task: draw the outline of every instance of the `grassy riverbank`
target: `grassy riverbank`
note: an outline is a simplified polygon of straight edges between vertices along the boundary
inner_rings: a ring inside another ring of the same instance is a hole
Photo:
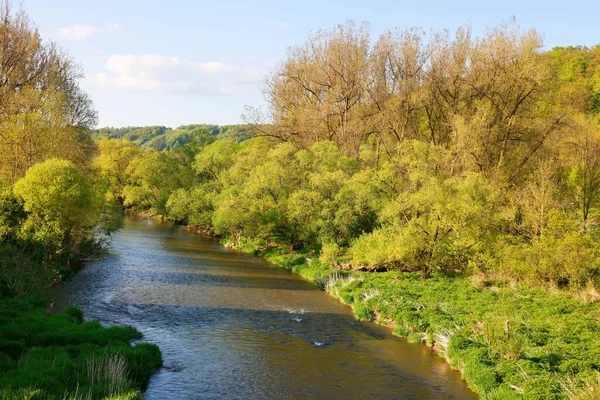
[[[48,316],[45,301],[32,299],[4,299],[0,300],[0,400],[17,399],[142,399],[141,391],[147,384],[154,369],[163,364],[158,346],[146,343],[131,344],[132,340],[141,338],[141,333],[131,326],[105,328],[96,321],[84,323],[82,311],[73,308]]]
[[[373,273],[338,271],[314,259],[307,262],[307,255],[302,253],[288,254],[286,248],[260,248],[250,242],[236,248],[258,255],[279,266],[290,270],[310,280],[347,304],[351,305],[357,318],[376,322],[390,327],[396,335],[434,347],[455,368],[459,370],[470,387],[485,399],[600,399],[599,371],[600,367],[600,305],[583,299],[572,293],[520,287],[503,286],[498,282],[460,278],[436,277],[422,279],[422,274],[395,272]]]

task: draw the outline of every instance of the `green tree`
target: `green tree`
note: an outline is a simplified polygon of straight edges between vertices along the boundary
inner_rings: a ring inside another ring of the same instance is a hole
[[[132,207],[139,211],[148,211],[163,216],[167,214],[166,205],[169,197],[174,190],[184,187],[188,187],[195,182],[190,160],[186,151],[178,151],[166,152],[149,151],[132,161],[129,167],[130,178],[128,183],[123,189],[124,203],[125,207]]]
[[[142,150],[132,143],[126,140],[115,140],[103,139],[98,142],[99,153],[93,161],[93,164],[106,187],[106,196],[108,201],[115,201],[123,208],[125,201],[123,191],[124,187],[128,185],[132,172],[130,166],[136,159],[142,156]]]
[[[588,225],[590,214],[598,205],[600,200],[600,131],[596,123],[583,115],[579,115],[575,118],[571,134],[564,138],[563,143],[565,147],[563,155],[566,159],[567,166],[569,170],[569,178],[584,226]]]
[[[23,202],[24,209],[28,214],[22,226],[22,234],[43,242],[60,247],[74,247],[91,236],[98,221],[100,203],[93,189],[86,179],[70,161],[57,159],[50,159],[34,166],[28,170],[24,178],[20,179],[14,186],[14,192]]]
[[[22,10],[13,11],[9,2],[4,2],[0,7],[0,57],[3,61],[0,65],[0,74],[3,78],[0,82],[0,123],[2,127],[0,134],[0,182],[13,183],[24,175],[26,170],[36,163],[55,157],[69,159],[83,169],[93,152],[93,144],[90,139],[89,129],[97,123],[97,115],[89,98],[79,87],[79,81],[83,75],[81,69],[63,52],[53,43],[43,41],[34,25]]]

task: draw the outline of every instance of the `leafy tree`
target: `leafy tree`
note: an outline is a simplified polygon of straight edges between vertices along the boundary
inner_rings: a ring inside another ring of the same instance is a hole
[[[564,138],[563,144],[566,148],[564,150],[564,155],[567,167],[569,170],[569,180],[572,186],[574,196],[581,214],[582,221],[586,226],[590,217],[590,213],[598,206],[600,199],[600,132],[596,123],[582,115],[579,115],[574,122],[573,130],[570,135]]]
[[[166,205],[170,195],[175,189],[192,185],[194,178],[188,153],[176,151],[167,153],[151,151],[132,161],[129,167],[130,178],[128,184],[123,189],[124,205],[142,211],[149,211],[163,216],[166,215]]]
[[[77,169],[74,164],[66,160],[50,159],[34,166],[28,170],[24,178],[20,179],[14,186],[14,192],[23,202],[23,208],[28,214],[22,226],[22,234],[52,245],[72,247],[91,236],[98,221],[100,204],[94,191],[86,179]]]
[[[382,226],[371,233],[362,236],[350,247],[349,254],[355,263],[372,268],[387,267],[422,271],[426,276],[435,270],[450,273],[463,272],[476,255],[487,251],[497,225],[497,218],[492,210],[496,208],[495,192],[479,174],[470,173],[465,176],[450,176],[440,168],[445,152],[437,146],[408,141],[399,146],[397,155],[381,170],[385,174],[396,174],[395,181],[387,181],[391,185],[390,198],[380,213]]]
[[[0,74],[3,78],[0,84],[0,122],[2,129],[0,136],[0,182],[13,183],[24,175],[26,170],[37,163],[50,158],[57,157],[68,159],[83,168],[93,152],[93,144],[90,139],[89,130],[97,122],[97,116],[90,99],[80,88],[78,83],[82,75],[81,69],[64,53],[53,44],[43,42],[35,27],[21,9],[13,13],[9,2],[5,2],[0,7],[0,57],[3,61],[0,66]]]
[[[97,169],[98,173],[106,187],[106,196],[108,201],[117,201],[123,208],[125,201],[123,190],[130,181],[132,172],[130,167],[134,161],[142,156],[142,151],[137,146],[130,142],[125,140],[111,140],[105,139],[98,142],[99,153],[93,161],[93,166]]]
[[[212,231],[212,222],[216,192],[212,189],[210,184],[203,184],[187,190],[182,188],[173,191],[166,204],[166,208],[168,216],[175,221],[202,227],[208,231]]]
[[[237,146],[232,140],[224,140],[222,141],[218,141],[208,146],[196,155],[194,163],[194,168],[197,174],[204,177],[218,182],[220,173],[224,170],[230,167],[233,163],[235,154],[237,150]]]

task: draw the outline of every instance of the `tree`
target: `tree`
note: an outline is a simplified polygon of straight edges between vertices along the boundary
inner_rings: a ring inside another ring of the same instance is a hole
[[[232,140],[220,140],[209,145],[196,155],[194,163],[194,169],[196,173],[202,177],[219,182],[220,178],[220,173],[231,166],[234,161],[234,157],[238,147]]]
[[[389,188],[388,200],[379,214],[381,225],[371,233],[363,235],[350,246],[349,255],[354,263],[373,269],[384,268],[422,271],[425,277],[435,271],[450,273],[464,272],[470,261],[488,250],[494,238],[494,228],[497,224],[495,191],[485,180],[481,174],[469,173],[464,176],[452,176],[441,168],[445,160],[445,150],[439,146],[412,140],[402,143],[393,158],[381,168],[383,175],[393,176],[395,180],[386,180]]]
[[[129,183],[132,172],[130,167],[134,161],[142,156],[142,150],[133,143],[126,140],[115,140],[103,139],[98,142],[99,153],[93,161],[93,165],[104,182],[106,186],[106,196],[109,201],[114,200],[122,207],[124,207],[125,201],[123,190]]]
[[[123,189],[124,205],[140,211],[148,211],[162,216],[166,216],[166,204],[172,192],[178,188],[191,186],[194,182],[194,177],[191,165],[192,160],[186,152],[177,150],[178,151],[166,152],[149,151],[132,161],[129,167],[130,178],[127,184]]]
[[[567,165],[570,170],[570,181],[574,189],[574,194],[580,211],[583,224],[587,225],[591,211],[598,206],[600,199],[600,133],[596,123],[583,115],[578,115],[575,119],[572,130],[569,135],[565,137],[563,144],[565,147],[563,156],[566,158]]]
[[[0,77],[0,152],[3,156],[0,160],[0,182],[13,183],[25,174],[25,171],[36,163],[54,157],[69,159],[81,167],[86,164],[93,152],[93,144],[90,140],[89,129],[97,122],[97,115],[88,96],[81,90],[78,83],[82,75],[80,68],[53,44],[43,42],[34,26],[22,10],[13,13],[9,2],[4,2],[0,8]]]
[[[20,179],[14,186],[14,192],[23,202],[24,209],[28,214],[22,228],[22,234],[59,247],[73,247],[85,240],[90,238],[98,221],[100,203],[93,189],[84,177],[70,161],[58,159],[49,159],[30,168],[24,178]]]
[[[366,94],[364,88],[367,81],[370,33],[367,25],[356,26],[352,21],[344,25],[340,25],[328,31],[320,31],[310,38],[305,45],[291,49],[288,54],[288,59],[267,81],[267,94],[272,112],[273,125],[265,126],[258,130],[260,134],[284,140],[292,140],[307,146],[317,141],[330,140],[335,142],[347,153],[355,153],[370,130],[364,121]]]

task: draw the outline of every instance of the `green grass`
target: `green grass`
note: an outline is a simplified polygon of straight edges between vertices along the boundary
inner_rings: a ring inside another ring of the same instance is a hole
[[[260,240],[244,239],[235,243],[235,247],[232,246],[232,241],[228,238],[223,238],[221,243],[236,250],[252,254],[265,259],[275,265],[293,272],[312,282],[320,288],[324,289],[327,284],[332,280],[348,275],[347,271],[338,271],[331,268],[331,266],[321,263],[318,258],[308,254],[307,252],[300,251],[290,254],[286,247],[278,246],[270,247],[266,246],[264,241]]]
[[[419,273],[390,272],[378,273],[336,271],[314,259],[308,264],[304,253],[287,254],[286,249],[276,247],[263,250],[255,243],[247,242],[238,249],[260,255],[274,264],[300,274],[352,307],[358,319],[374,321],[391,327],[396,335],[434,347],[452,366],[460,371],[468,385],[484,399],[585,399],[600,398],[600,304],[596,302],[587,303],[572,293],[524,287],[502,287],[496,282],[486,282],[476,285],[466,278],[433,277],[425,280]]]
[[[438,349],[454,367],[460,370],[470,387],[485,398],[509,399],[523,397],[529,399],[553,399],[568,398],[566,388],[569,381],[574,389],[584,388],[589,380],[596,377],[600,368],[600,306],[596,303],[585,303],[569,293],[552,293],[542,289],[503,287],[476,287],[468,279],[437,277],[424,280],[419,274],[388,272],[384,273],[354,273],[351,279],[340,280],[328,288],[330,292],[352,306],[360,318],[395,322],[395,333],[404,336],[420,336],[422,341]]]
[[[147,384],[154,369],[163,364],[158,346],[146,343],[130,344],[131,340],[141,338],[141,333],[132,327],[104,327],[96,321],[83,323],[83,316],[80,310],[72,308],[50,316],[46,315],[45,302],[33,299],[0,299],[0,399],[88,399],[134,399],[141,398],[141,391]]]

